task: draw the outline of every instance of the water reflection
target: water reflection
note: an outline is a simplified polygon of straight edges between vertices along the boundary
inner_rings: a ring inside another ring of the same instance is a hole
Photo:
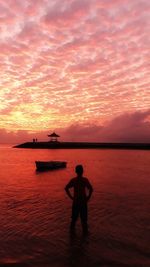
[[[69,266],[73,267],[78,266],[90,266],[89,264],[89,260],[87,254],[87,248],[89,240],[89,234],[83,234],[83,233],[79,235],[80,234],[75,231],[70,231],[69,238],[69,248],[68,252],[69,258]]]
[[[149,152],[141,151],[124,151],[84,150],[73,151],[63,150],[52,151],[48,150],[19,150],[3,149],[0,154],[0,249],[0,266],[57,267],[83,267],[112,266],[116,267],[129,266],[141,266],[150,267],[150,261],[148,257],[150,240],[149,235],[149,227],[150,215],[149,211],[150,203],[149,191],[150,185],[150,170],[149,168],[150,156]],[[69,233],[70,214],[71,204],[64,192],[64,187],[68,181],[74,174],[74,166],[81,162],[85,168],[85,174],[90,180],[95,190],[92,198],[89,203],[89,223],[92,233],[86,237],[82,235],[81,225],[77,223],[77,232],[73,235]],[[35,161],[37,157],[46,160],[66,160],[68,164],[67,168],[62,170],[35,174]]]

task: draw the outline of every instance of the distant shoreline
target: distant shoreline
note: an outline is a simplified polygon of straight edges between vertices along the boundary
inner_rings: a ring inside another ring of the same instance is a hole
[[[27,142],[25,143],[24,143],[13,146],[13,148],[23,148],[42,149],[82,149],[80,148],[87,149],[94,149],[92,148],[99,149],[131,149],[150,150],[150,143],[103,143],[85,142]]]

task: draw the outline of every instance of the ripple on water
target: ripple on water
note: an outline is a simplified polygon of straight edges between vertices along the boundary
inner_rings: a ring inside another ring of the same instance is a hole
[[[149,174],[149,165],[150,157],[148,153],[141,152],[141,157],[137,156],[136,151],[111,151],[95,150],[89,153],[82,150],[69,152],[65,151],[33,151],[25,150],[21,155],[18,149],[16,166],[13,157],[14,149],[10,154],[10,149],[7,155],[7,173],[4,169],[4,165],[0,163],[1,174],[0,185],[0,194],[1,198],[0,207],[0,266],[18,266],[45,267],[49,266],[70,267],[80,266],[93,267],[106,267],[110,266],[119,267],[127,266],[136,267],[150,267],[149,249],[150,239],[148,234],[150,217],[149,210],[150,202],[149,191],[150,185]],[[90,233],[86,238],[82,236],[80,220],[77,224],[77,231],[75,237],[70,237],[69,228],[71,208],[71,202],[65,195],[64,190],[64,186],[74,174],[74,169],[77,159],[85,165],[85,173],[90,179],[94,187],[94,192],[91,200],[89,203],[89,225]],[[36,174],[34,168],[34,160],[37,158],[48,158],[54,154],[60,159],[66,159],[68,162],[68,169],[57,172],[49,172],[42,174]],[[9,159],[11,162],[11,168],[9,168]],[[0,158],[4,156],[4,151]]]

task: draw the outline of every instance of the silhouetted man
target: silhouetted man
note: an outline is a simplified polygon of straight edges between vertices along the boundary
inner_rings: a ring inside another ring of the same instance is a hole
[[[74,230],[76,222],[80,214],[83,232],[86,233],[88,232],[87,218],[88,216],[87,207],[87,203],[90,198],[92,194],[93,190],[92,186],[88,180],[88,179],[82,176],[83,172],[83,168],[82,165],[77,165],[75,169],[75,171],[77,175],[76,177],[71,179],[69,183],[66,185],[65,189],[68,196],[73,200],[72,209],[72,219],[70,227],[71,230]],[[73,196],[71,193],[69,189],[72,188],[74,189]],[[88,190],[88,194],[86,194],[86,187]]]

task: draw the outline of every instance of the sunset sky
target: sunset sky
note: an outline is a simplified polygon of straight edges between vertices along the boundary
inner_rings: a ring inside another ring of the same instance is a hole
[[[0,0],[0,130],[1,142],[13,141],[17,142],[29,139],[34,136],[47,139],[46,135],[55,130],[60,134],[64,140],[79,140],[150,142],[150,0],[6,0]]]

